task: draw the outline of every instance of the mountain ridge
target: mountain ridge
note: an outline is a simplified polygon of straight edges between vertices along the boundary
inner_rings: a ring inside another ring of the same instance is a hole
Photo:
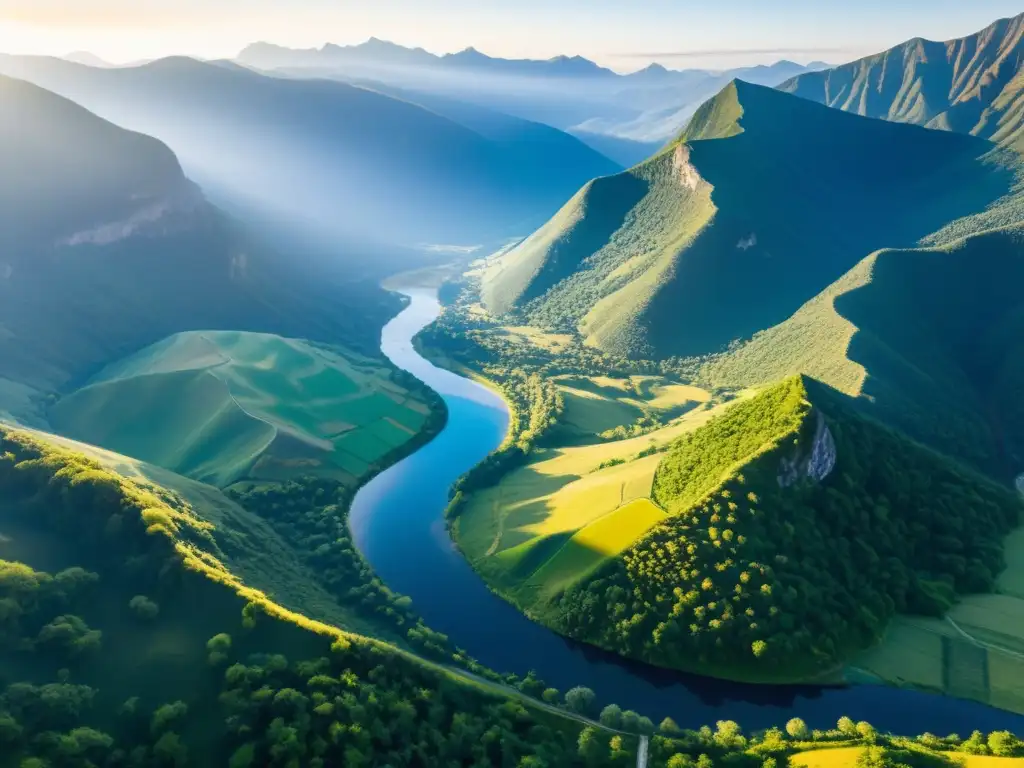
[[[1015,178],[1012,171],[982,160],[994,147],[982,139],[852,116],[773,89],[735,81],[699,109],[677,141],[650,160],[622,174],[601,178],[584,187],[545,227],[491,265],[482,278],[483,304],[499,316],[514,309],[518,320],[579,334],[603,351],[645,357],[704,355],[784,319],[870,252],[889,245],[910,245],[951,221],[976,212],[1009,192]],[[809,158],[829,159],[809,167]],[[851,213],[863,223],[850,227]],[[810,222],[799,212],[814,210]]]
[[[1024,18],[1023,14],[1000,19],[974,34],[947,41],[936,41],[914,38],[887,50],[829,70],[803,74],[780,85],[781,90],[840,109],[871,117],[975,135],[1001,142],[1016,143],[1022,136],[1024,97]]]

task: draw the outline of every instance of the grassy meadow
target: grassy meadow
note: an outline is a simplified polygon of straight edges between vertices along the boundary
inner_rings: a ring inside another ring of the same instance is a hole
[[[101,371],[86,386],[61,399],[48,414],[54,427],[70,437],[124,454],[222,488],[242,479],[277,480],[299,475],[325,475],[353,486],[416,438],[432,420],[432,406],[421,388],[399,383],[391,370],[377,361],[346,351],[265,334],[230,332],[196,332],[175,335]]]
[[[562,392],[577,391],[586,404],[582,409],[566,396],[564,414],[547,447],[533,450],[526,465],[504,475],[497,484],[471,493],[454,526],[454,535],[463,553],[484,578],[495,589],[529,612],[540,611],[550,600],[635,542],[660,520],[664,514],[650,499],[653,478],[665,448],[675,439],[700,427],[729,406],[722,404],[711,406],[709,392],[656,377],[636,375],[628,378],[568,376],[555,377]],[[628,439],[601,441],[596,436],[598,428],[631,423],[640,408],[657,402],[663,413],[683,413],[658,430]]]

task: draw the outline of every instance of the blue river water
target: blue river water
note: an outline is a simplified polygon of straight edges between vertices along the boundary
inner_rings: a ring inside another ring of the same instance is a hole
[[[409,305],[383,329],[381,349],[397,366],[413,374],[445,399],[450,415],[445,429],[430,443],[367,483],[355,497],[349,518],[356,545],[389,588],[408,596],[429,627],[448,635],[453,643],[492,669],[524,675],[530,670],[563,692],[578,684],[594,689],[601,705],[613,702],[657,720],[669,715],[683,727],[697,727],[727,718],[752,729],[784,724],[790,717],[801,717],[813,728],[832,728],[841,715],[868,721],[881,730],[910,735],[927,731],[939,734],[1006,729],[1024,734],[1024,717],[976,703],[913,690],[874,685],[839,687],[746,685],[668,671],[633,662],[562,637],[532,621],[490,591],[453,546],[443,517],[451,484],[501,443],[508,427],[508,413],[502,400],[487,388],[431,364],[415,351],[411,339],[438,316],[440,308],[433,290],[408,289]]]

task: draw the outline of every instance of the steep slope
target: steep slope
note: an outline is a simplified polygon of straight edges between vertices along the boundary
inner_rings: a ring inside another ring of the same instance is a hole
[[[49,412],[50,423],[62,434],[146,461],[222,488],[244,478],[268,480],[307,474],[330,477],[353,487],[394,456],[433,436],[444,418],[442,406],[413,382],[398,383],[396,374],[376,361],[340,348],[329,349],[265,334],[230,332],[180,333],[102,370],[83,388],[61,399]]]
[[[833,390],[799,376],[776,385],[680,439],[665,455],[655,473],[651,496],[668,514],[640,540],[557,600],[546,617],[564,633],[651,663],[754,681],[806,680],[831,671],[856,652],[877,642],[895,613],[943,615],[959,593],[991,591],[1003,564],[1002,537],[1018,526],[1024,506],[1015,492],[969,471],[873,421],[862,418]]]
[[[1008,194],[1015,179],[1011,158],[991,153],[993,145],[980,139],[848,115],[771,89],[736,81],[697,111],[679,140],[655,157],[628,172],[589,183],[542,229],[491,265],[482,278],[483,304],[496,315],[514,311],[532,324],[581,333],[587,343],[609,352],[648,357],[705,354],[780,322],[869,253],[881,247],[911,245],[951,221],[974,213]]]
[[[781,85],[780,89],[836,108],[866,116],[976,135],[996,141],[1016,141],[1024,124],[1024,111],[1020,98],[1024,60],[1024,13],[1013,18],[1003,19],[970,36],[944,42],[937,42],[916,38],[886,51],[833,69],[801,75]]]
[[[40,422],[46,400],[110,362],[178,331],[202,328],[242,328],[347,343],[361,349],[372,349],[382,324],[395,307],[394,300],[373,287],[353,284],[344,264],[307,258],[302,251],[281,255],[255,241],[205,201],[198,189],[186,179],[173,153],[159,141],[118,128],[73,103],[33,85],[0,77],[0,414]]]
[[[185,59],[168,59],[137,67],[97,70],[52,58],[0,58],[0,69],[67,96],[121,125],[143,131],[166,141],[181,158],[186,169],[220,204],[251,208],[327,236],[368,237],[404,244],[467,242],[515,234],[540,221],[589,177],[616,170],[613,163],[584,147],[566,162],[535,162],[524,168],[521,157],[508,155],[501,143],[412,103],[336,81],[287,79],[265,76],[238,66],[226,67]]]
[[[704,373],[710,383],[740,385],[760,383],[798,372],[810,374],[858,399],[859,405],[879,418],[934,447],[1009,480],[1024,471],[1024,418],[1017,395],[1024,384],[1024,350],[1021,346],[1024,301],[1016,288],[1024,278],[1024,231],[1019,226],[994,230],[940,247],[905,250],[885,250],[872,254],[784,322],[706,365]]]

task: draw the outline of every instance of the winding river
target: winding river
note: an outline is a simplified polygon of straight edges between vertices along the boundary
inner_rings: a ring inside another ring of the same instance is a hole
[[[841,715],[870,722],[880,729],[906,734],[1008,730],[1024,733],[1024,717],[979,704],[911,690],[872,685],[837,688],[744,685],[666,671],[631,662],[566,639],[533,622],[491,592],[453,546],[442,518],[451,484],[502,442],[509,421],[504,402],[487,388],[431,364],[415,351],[411,339],[438,316],[440,309],[434,290],[413,288],[403,290],[411,302],[383,329],[381,349],[388,358],[441,394],[449,409],[449,423],[433,441],[370,481],[355,497],[349,519],[358,548],[389,587],[410,597],[429,627],[449,635],[451,642],[494,670],[522,675],[533,669],[550,685],[564,691],[578,684],[593,688],[602,704],[612,702],[658,719],[669,715],[683,727],[697,727],[723,719],[734,720],[751,729],[783,724],[796,715],[815,728],[832,728]]]

